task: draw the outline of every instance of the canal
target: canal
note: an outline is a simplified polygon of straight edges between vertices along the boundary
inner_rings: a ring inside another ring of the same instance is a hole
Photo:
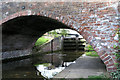
[[[76,59],[80,57],[83,53],[84,55],[84,52],[64,52],[58,51],[60,52],[48,53],[37,53],[37,55],[34,55],[28,58],[16,60],[15,61],[11,61],[3,62],[2,65],[2,77],[5,78],[44,78],[48,79],[46,78],[51,78],[58,73],[64,69],[71,64],[74,64]]]

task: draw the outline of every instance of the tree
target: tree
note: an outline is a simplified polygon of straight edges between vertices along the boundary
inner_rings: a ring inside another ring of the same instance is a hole
[[[65,37],[68,33],[70,31],[63,29],[60,31],[60,34],[64,36]]]
[[[66,37],[64,36],[68,35],[69,30],[63,29],[56,29],[58,30],[53,30],[47,33],[55,37],[62,36]],[[59,34],[58,35],[58,33],[59,33]]]

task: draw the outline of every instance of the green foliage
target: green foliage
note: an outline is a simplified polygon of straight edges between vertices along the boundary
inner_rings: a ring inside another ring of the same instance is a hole
[[[91,45],[89,45],[85,47],[87,48],[85,49],[90,50],[94,50]]]
[[[54,37],[58,37],[57,31],[55,30],[54,29],[51,33]]]
[[[61,35],[66,36],[68,33],[68,31],[64,29],[63,28],[60,32]]]
[[[49,39],[43,38],[45,37],[41,37],[36,41],[35,46],[39,46],[47,42]]]
[[[115,80],[120,80],[120,63],[114,63],[116,65],[117,69],[117,71],[111,73],[112,78]],[[116,55],[116,58],[118,62],[120,61],[120,52],[117,52],[112,54]],[[117,50],[120,49],[120,46],[113,45],[115,46],[113,46],[115,50],[116,48]],[[120,39],[120,35],[119,30],[120,30],[119,28],[117,33],[119,36]],[[120,41],[119,42],[120,44]]]
[[[48,67],[50,66],[50,63],[44,63],[42,64],[34,64],[34,66],[42,65]]]
[[[65,36],[69,34],[67,33],[70,31],[63,29],[61,29],[59,33],[61,34],[59,34],[58,35],[57,30],[55,30],[48,32],[50,34],[55,37],[61,36]]]
[[[86,52],[84,53],[88,56],[98,57],[99,56],[96,51],[95,52],[91,45],[87,45],[86,48],[86,50],[93,50],[91,51]]]
[[[94,76],[88,76],[88,78],[82,78],[70,79],[61,78],[58,80],[109,80],[111,79],[105,76],[106,75],[100,74],[102,75]]]
[[[96,51],[88,51],[90,52],[86,52],[84,53],[88,56],[98,57],[99,56]]]
[[[117,66],[120,64],[117,63],[113,63]]]
[[[88,76],[88,78],[95,78],[98,79],[96,78],[100,79],[104,78],[105,80],[109,80],[109,78],[108,78],[103,74],[96,76]]]
[[[114,45],[113,44],[113,48],[116,48],[118,46]]]
[[[120,78],[120,71],[118,69],[116,72],[112,72],[111,75],[113,79],[118,79],[119,80]]]

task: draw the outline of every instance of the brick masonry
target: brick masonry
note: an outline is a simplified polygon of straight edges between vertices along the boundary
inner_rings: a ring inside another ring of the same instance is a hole
[[[118,2],[119,0],[115,1],[117,2],[3,2],[0,5],[2,9],[2,14],[0,14],[1,17],[2,15],[2,19],[0,20],[0,24],[4,23],[10,20],[20,16],[26,16],[33,15],[44,16],[57,20],[62,23],[79,32],[86,40],[89,44],[93,46],[94,50],[97,52],[100,57],[104,62],[107,67],[108,72],[111,72],[116,70],[116,68],[114,64],[116,62],[115,55],[111,54],[115,52],[113,45],[118,45],[118,37],[116,36],[116,32],[119,27],[120,27],[119,23],[120,15],[120,2]]]

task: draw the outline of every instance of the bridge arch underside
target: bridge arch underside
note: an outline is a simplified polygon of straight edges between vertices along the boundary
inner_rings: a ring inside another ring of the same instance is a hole
[[[2,39],[3,43],[2,46],[2,50],[3,52],[8,51],[17,50],[28,49],[32,47],[33,47],[35,41],[45,33],[52,30],[62,28],[70,29],[71,28],[66,25],[61,23],[56,20],[41,16],[21,16],[23,17],[18,17],[9,21],[8,21],[2,25]]]
[[[98,54],[102,60],[105,64],[108,71],[108,72],[112,72],[116,70],[114,63],[116,63],[115,55],[111,54],[113,50],[108,48],[109,45],[104,45],[103,47],[102,43],[103,44],[107,41],[103,41],[97,37],[96,36],[96,35],[90,33],[90,29],[86,27],[81,30],[80,29],[82,28],[77,29],[72,26],[68,26],[63,23],[62,23],[57,20],[41,16],[35,16],[31,15],[33,16],[23,16],[12,19],[2,24],[2,52],[3,57],[5,57],[10,54],[13,53],[26,54],[27,51],[21,52],[19,51],[22,50],[28,50],[33,46],[35,41],[41,36],[45,33],[51,30],[58,29],[58,28],[62,28],[73,29],[80,33],[86,40],[89,44],[93,46],[94,49]],[[15,52],[18,51],[20,52]]]

